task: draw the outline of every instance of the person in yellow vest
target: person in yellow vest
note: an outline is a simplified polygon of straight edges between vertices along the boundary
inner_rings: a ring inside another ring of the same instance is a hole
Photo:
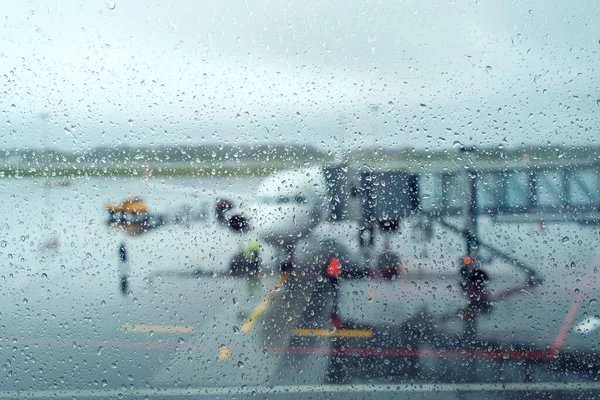
[[[245,315],[249,315],[251,311],[251,307],[253,307],[257,301],[260,289],[260,246],[258,238],[254,238],[244,246],[243,253],[244,258],[243,267],[244,272],[247,277],[246,300],[242,306],[243,311],[241,312]]]
[[[259,257],[259,252],[260,246],[258,238],[253,238],[244,248],[244,255],[246,259],[246,260],[253,261],[257,261]]]

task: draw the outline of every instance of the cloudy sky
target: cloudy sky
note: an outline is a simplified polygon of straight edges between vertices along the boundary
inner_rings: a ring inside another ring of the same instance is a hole
[[[11,2],[0,10],[0,61],[2,126],[0,148],[45,146],[71,151],[101,144],[212,143],[296,142],[313,144],[326,150],[370,145],[436,148],[462,144],[517,146],[524,144],[598,144],[600,120],[599,58],[600,54],[600,2],[563,0],[515,1],[464,1],[416,0],[390,1],[336,0],[313,1],[227,0],[201,1],[107,0]]]

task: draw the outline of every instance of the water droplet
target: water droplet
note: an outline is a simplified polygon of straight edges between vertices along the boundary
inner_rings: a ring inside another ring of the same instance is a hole
[[[179,345],[180,344],[184,344],[185,342],[185,340],[184,339],[180,337],[178,340]]]
[[[237,365],[239,367],[237,368],[242,368],[244,367],[244,363],[241,361],[239,361]]]
[[[108,385],[106,379],[103,379],[101,384],[102,384],[103,387],[106,387]]]
[[[5,248],[8,244],[9,243],[5,240],[2,240],[0,243],[0,247]]]
[[[46,273],[42,273],[41,276],[43,278],[47,278],[48,277]]]
[[[99,357],[102,353],[104,348],[102,347],[104,346],[99,346],[97,350],[97,354]]]
[[[589,302],[589,306],[595,306],[597,304],[598,300],[594,298],[593,300],[592,298]]]
[[[237,326],[233,326],[233,330],[235,334],[236,332],[236,334],[240,332],[240,328]]]
[[[569,242],[569,237],[566,236],[562,238],[562,243],[566,243]]]
[[[108,0],[106,3],[107,8],[110,10],[114,10],[116,7],[116,2],[113,0]]]

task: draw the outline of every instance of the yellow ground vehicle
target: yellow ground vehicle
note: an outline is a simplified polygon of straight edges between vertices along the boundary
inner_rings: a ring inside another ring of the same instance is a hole
[[[107,223],[112,226],[121,227],[131,234],[139,234],[146,231],[151,228],[160,225],[160,218],[155,221],[156,218],[151,218],[148,212],[148,208],[144,201],[138,196],[126,198],[123,202],[115,204],[112,203],[106,204],[105,208],[108,213],[108,219]]]

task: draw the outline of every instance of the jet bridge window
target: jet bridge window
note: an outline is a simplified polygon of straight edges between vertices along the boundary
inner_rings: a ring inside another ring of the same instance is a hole
[[[464,206],[466,195],[464,188],[463,177],[457,173],[445,173],[441,175],[443,209],[447,210],[458,209],[462,208]]]
[[[530,205],[529,188],[530,184],[528,174],[525,172],[514,171],[506,174],[504,177],[504,202],[504,206],[509,209],[515,209],[528,207]]]
[[[441,174],[429,173],[420,175],[419,187],[420,203],[423,211],[433,211],[437,210],[441,207],[443,194],[442,183],[442,178]]]
[[[492,211],[495,212],[502,203],[502,178],[499,174],[491,172],[478,175],[477,194],[477,204],[480,210]]]
[[[589,169],[584,169],[580,170],[575,170],[566,174],[568,199],[570,204],[581,205],[600,205],[600,182],[596,171]]]
[[[537,195],[537,204],[540,206],[554,206],[562,204],[564,202],[563,183],[562,174],[560,170],[549,170],[536,173]]]

